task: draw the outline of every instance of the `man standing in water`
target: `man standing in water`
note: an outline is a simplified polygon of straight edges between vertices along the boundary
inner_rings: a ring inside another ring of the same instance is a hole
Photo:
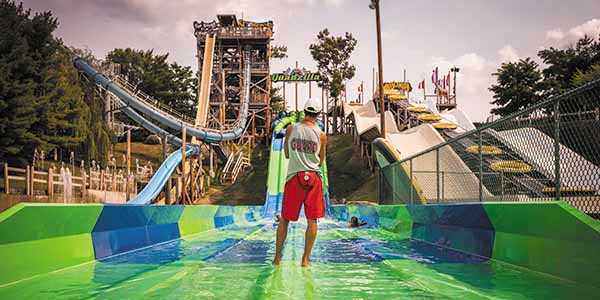
[[[284,147],[284,153],[289,162],[283,200],[282,217],[278,226],[276,240],[276,251],[273,263],[277,266],[280,262],[283,245],[287,236],[289,221],[297,221],[303,204],[307,223],[304,252],[301,263],[304,268],[311,265],[309,259],[317,234],[317,219],[324,216],[325,205],[323,195],[321,167],[325,159],[327,138],[325,133],[321,131],[316,122],[321,110],[320,102],[310,98],[304,106],[305,118],[300,122],[292,124],[286,128],[286,135]]]

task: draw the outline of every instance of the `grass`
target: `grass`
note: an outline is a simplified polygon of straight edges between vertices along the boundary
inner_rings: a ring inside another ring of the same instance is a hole
[[[366,165],[364,160],[360,156],[360,152],[359,147],[353,144],[353,137],[349,135],[328,136],[328,153],[327,157],[329,181],[329,189],[331,198],[336,199],[346,198],[346,200],[373,201],[377,201],[377,186],[375,177]]]
[[[252,162],[253,168],[240,176],[235,184],[224,186],[215,185],[211,186],[206,198],[202,203],[208,203],[222,205],[260,205],[264,204],[266,189],[269,154],[269,148],[263,145],[257,145],[253,151],[252,158]]]
[[[162,145],[158,144],[149,144],[139,143],[131,143],[132,169],[135,165],[135,160],[138,159],[141,165],[147,161],[150,161],[155,169],[162,163]],[[117,167],[126,168],[126,164],[123,160],[123,155],[126,155],[127,147],[126,143],[116,143],[113,148],[113,155],[116,159]],[[173,151],[173,149],[169,149],[169,153]]]

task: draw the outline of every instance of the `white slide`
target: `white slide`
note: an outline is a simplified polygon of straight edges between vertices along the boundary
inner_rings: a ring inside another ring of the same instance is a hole
[[[443,179],[440,183],[440,202],[454,202],[460,200],[475,200],[479,198],[479,180],[449,145],[440,149],[440,171],[444,172]],[[446,141],[431,124],[425,124],[400,132],[394,120],[394,116],[390,111],[386,111],[386,138],[400,153],[401,157],[406,158]],[[366,140],[370,140],[380,136],[380,120],[373,101],[369,101],[363,105],[356,107],[344,103],[345,116],[353,116],[356,128],[357,134]],[[413,165],[414,176],[422,188],[425,198],[430,202],[436,202],[438,191],[436,187],[437,178],[435,173],[436,169],[435,151],[414,160]],[[474,126],[460,110],[455,119],[469,122],[470,126]],[[488,199],[494,196],[483,186],[484,197]]]
[[[469,200],[476,201],[479,197],[479,179],[453,150],[450,146],[445,146],[440,148],[439,157],[439,168],[441,173],[440,184],[440,202],[455,202],[459,200]],[[444,142],[445,140],[431,124],[423,124],[399,133],[388,134],[387,138],[395,148],[399,151],[402,158],[406,158]],[[413,175],[419,183],[425,196],[429,203],[434,202],[437,198],[438,191],[436,187],[437,178],[436,173],[436,155],[434,150],[429,153],[418,157],[413,160]],[[483,185],[482,190],[484,199],[489,199],[494,196]]]
[[[485,131],[496,138],[521,157],[536,170],[544,175],[551,180],[555,181],[554,161],[550,156],[554,151],[554,139],[536,128],[527,127],[512,130],[498,131],[491,129]],[[595,187],[597,191],[600,191],[600,168],[564,145],[560,144],[559,149],[560,160],[561,186],[566,187]],[[541,154],[546,154],[548,157],[541,157]]]

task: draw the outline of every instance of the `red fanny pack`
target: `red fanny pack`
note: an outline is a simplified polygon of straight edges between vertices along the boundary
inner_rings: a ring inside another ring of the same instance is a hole
[[[315,172],[311,171],[303,171],[297,173],[296,176],[299,181],[300,185],[303,189],[308,190],[312,189],[315,184],[316,180],[316,176],[320,176]]]

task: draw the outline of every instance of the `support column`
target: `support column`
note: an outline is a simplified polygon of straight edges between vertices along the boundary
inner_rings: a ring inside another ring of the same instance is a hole
[[[182,128],[182,145],[181,149],[182,153],[182,160],[181,164],[182,176],[182,198],[181,200],[182,204],[185,204],[187,199],[186,182],[186,132],[186,128],[184,125]]]

